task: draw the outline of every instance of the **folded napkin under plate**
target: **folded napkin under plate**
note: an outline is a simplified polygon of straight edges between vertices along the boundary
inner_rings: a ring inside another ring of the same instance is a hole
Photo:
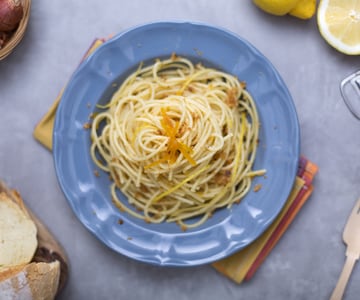
[[[299,166],[295,182],[287,201],[278,216],[262,235],[252,243],[238,252],[228,257],[213,263],[212,266],[222,274],[239,283],[252,277],[279,240],[300,210],[313,191],[313,187],[312,182],[314,177],[318,170],[318,166],[304,157],[300,157]],[[63,89],[50,108],[36,126],[33,133],[34,137],[43,145],[50,150],[52,150],[52,136],[56,111],[58,105],[61,100]],[[106,40],[104,39],[96,39],[89,48],[84,57],[90,54]]]

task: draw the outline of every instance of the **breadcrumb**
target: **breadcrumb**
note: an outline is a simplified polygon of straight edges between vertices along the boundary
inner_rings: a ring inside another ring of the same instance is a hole
[[[262,185],[260,184],[256,184],[253,189],[254,192],[258,192],[262,187]]]

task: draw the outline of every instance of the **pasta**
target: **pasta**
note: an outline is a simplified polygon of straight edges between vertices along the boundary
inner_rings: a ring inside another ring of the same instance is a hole
[[[99,168],[109,173],[112,180],[111,189],[112,200],[119,209],[151,223],[176,222],[184,229],[198,226],[207,220],[217,208],[230,207],[233,203],[238,202],[249,192],[252,177],[264,174],[264,170],[252,171],[257,148],[259,127],[258,115],[252,96],[245,90],[245,85],[232,75],[198,64],[194,65],[190,60],[173,54],[170,58],[162,60],[158,59],[152,65],[145,67],[141,66],[123,82],[111,99],[94,118],[91,127],[91,157]],[[128,203],[123,203],[118,196],[118,189],[126,196]]]

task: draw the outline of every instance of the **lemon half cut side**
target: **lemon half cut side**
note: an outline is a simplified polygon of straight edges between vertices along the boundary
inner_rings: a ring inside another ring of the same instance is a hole
[[[360,54],[360,0],[321,0],[318,7],[317,15],[317,19],[319,30],[323,38],[334,48],[343,53],[350,55],[356,55]]]

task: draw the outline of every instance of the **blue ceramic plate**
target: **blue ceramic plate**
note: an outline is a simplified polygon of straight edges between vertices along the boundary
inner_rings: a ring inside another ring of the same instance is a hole
[[[183,22],[160,22],[137,27],[119,34],[101,46],[87,59],[81,65],[73,75],[66,89],[57,111],[53,139],[53,146],[55,166],[60,185],[71,207],[81,222],[104,243],[115,251],[137,260],[158,265],[187,266],[209,263],[227,256],[251,243],[270,225],[282,208],[291,190],[296,174],[299,155],[299,127],[296,113],[292,99],[283,81],[272,65],[257,49],[240,37],[228,31],[202,24]],[[171,223],[149,224],[120,212],[111,202],[108,176],[101,172],[99,177],[94,175],[95,166],[89,154],[90,142],[89,131],[83,128],[96,104],[108,101],[115,89],[113,83],[119,83],[142,62],[149,62],[156,58],[169,57],[173,51],[177,54],[236,75],[241,80],[246,81],[248,89],[255,99],[261,123],[259,148],[254,169],[266,168],[267,172],[266,178],[260,177],[254,179],[253,185],[260,183],[263,187],[257,192],[251,191],[241,202],[230,209],[219,209],[213,217],[200,227],[184,232],[176,225]],[[119,219],[123,219],[123,224],[119,224]]]

